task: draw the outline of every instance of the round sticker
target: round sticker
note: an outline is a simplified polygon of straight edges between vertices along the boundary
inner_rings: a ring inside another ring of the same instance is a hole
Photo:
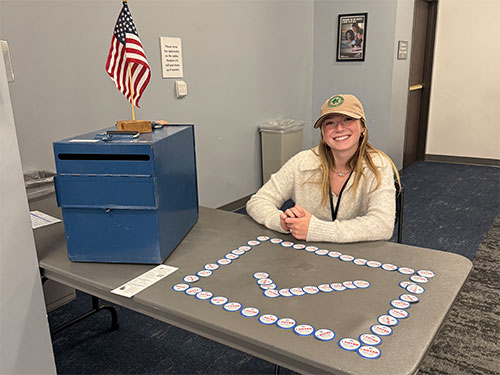
[[[275,298],[280,296],[280,294],[277,290],[273,289],[268,289],[270,290],[265,290],[264,293],[265,296],[271,298]]]
[[[406,289],[408,292],[416,294],[421,294],[425,292],[425,290],[422,286],[415,284],[411,284],[407,286]]]
[[[398,309],[406,309],[410,307],[411,305],[409,302],[398,299],[396,300],[392,300],[390,303],[391,306]]]
[[[197,272],[197,275],[201,277],[207,277],[211,276],[213,272],[209,270],[202,270]]]
[[[232,260],[238,259],[239,257],[240,256],[232,253],[229,253],[225,255],[225,258]]]
[[[278,244],[282,242],[283,240],[279,238],[273,238],[269,240],[270,242],[274,244]]]
[[[234,312],[239,310],[242,306],[240,303],[236,302],[228,302],[222,307],[227,311]]]
[[[257,280],[257,284],[262,285],[266,285],[271,284],[273,283],[272,279],[266,278],[262,278]]]
[[[257,272],[253,274],[253,277],[256,279],[261,279],[268,278],[269,276],[269,274],[264,272]]]
[[[404,319],[408,317],[409,315],[408,311],[401,309],[396,308],[388,310],[388,314],[398,319]]]
[[[359,336],[359,341],[364,344],[367,345],[375,346],[379,345],[382,341],[382,340],[379,336],[372,334],[368,333],[364,333]]]
[[[299,335],[302,336],[308,336],[314,333],[314,327],[310,325],[304,324],[300,325],[298,325],[294,327],[294,332]]]
[[[399,297],[402,301],[405,301],[411,303],[415,303],[419,302],[419,298],[416,296],[409,294],[404,294]]]
[[[270,314],[262,314],[258,319],[260,323],[267,325],[271,325],[277,322],[278,321],[278,317],[274,315]]]
[[[342,283],[342,285],[349,289],[355,289],[357,288],[352,281],[346,281]]]
[[[247,307],[241,310],[241,314],[246,317],[253,317],[257,316],[260,312],[260,310],[256,308],[252,307]]]
[[[316,250],[315,253],[316,255],[323,256],[327,255],[329,252],[329,250],[323,249],[318,249],[320,250]]]
[[[319,291],[318,287],[314,286],[306,286],[302,288],[304,292],[306,292],[308,294],[315,294],[319,292]]]
[[[381,268],[387,271],[394,271],[398,269],[398,266],[397,266],[393,264],[386,263],[381,266]]]
[[[271,238],[267,236],[258,236],[256,239],[261,242],[264,242],[269,240]]]
[[[401,281],[399,284],[399,286],[403,288],[404,289],[406,289],[407,286],[411,284],[415,284],[409,281]]]
[[[301,250],[305,249],[306,245],[302,244],[294,244],[292,247],[297,250]]]
[[[381,352],[379,348],[372,346],[362,346],[357,350],[358,354],[364,358],[369,359],[375,359],[381,356]]]
[[[231,251],[231,253],[239,256],[244,254],[245,252],[245,250],[241,249],[235,249]]]
[[[273,284],[266,284],[260,285],[260,288],[264,290],[270,290],[275,289],[277,288],[276,284],[272,283]]]
[[[276,322],[277,326],[283,329],[289,329],[293,328],[296,324],[296,322],[294,319],[290,318],[281,318]]]
[[[286,289],[283,289],[279,290],[279,294],[284,297],[291,297],[294,295],[289,291],[291,290],[284,288]]]
[[[361,258],[357,258],[353,260],[353,263],[360,266],[366,265],[367,261],[366,259]]]
[[[417,274],[424,277],[431,278],[435,276],[434,272],[433,272],[429,270],[420,270],[416,272],[418,273]]]
[[[215,270],[219,268],[219,265],[213,263],[209,263],[204,266],[204,268],[207,270]]]
[[[247,241],[247,244],[250,246],[256,246],[260,245],[261,242],[257,240],[251,240]]]
[[[382,263],[378,261],[369,261],[365,264],[369,267],[372,268],[377,268],[382,266]]]
[[[242,250],[246,252],[250,251],[251,249],[252,251],[252,247],[243,245],[244,246],[240,246],[239,245],[238,250]]]
[[[293,295],[297,296],[301,296],[305,294],[304,290],[302,288],[298,287],[293,287],[295,288],[291,288],[290,291]]]
[[[295,244],[292,242],[288,241],[284,241],[280,243],[281,245],[282,246],[287,248],[290,247],[291,247]]]
[[[398,273],[399,272],[406,275],[410,275],[414,273],[415,271],[412,269],[408,267],[401,267],[398,269]]]
[[[350,255],[344,254],[339,256],[339,259],[346,262],[349,262],[354,260],[354,257]]]
[[[318,289],[323,292],[328,293],[333,291],[333,290],[329,284],[322,284],[318,286]]]
[[[209,299],[213,297],[213,293],[208,291],[199,291],[195,296],[196,298],[201,300],[205,300]]]
[[[329,257],[335,258],[339,258],[342,254],[342,253],[335,251],[330,251],[328,254]]]
[[[336,291],[342,291],[346,290],[346,287],[340,283],[334,283],[330,284],[331,288]]]
[[[189,295],[193,296],[202,291],[202,288],[198,287],[192,287],[190,288],[185,290],[185,293]]]
[[[381,324],[388,326],[395,326],[399,324],[399,320],[394,317],[389,315],[382,315],[378,317],[377,321]]]
[[[411,277],[410,275],[410,280],[417,283],[427,283],[429,281],[427,277],[416,275],[412,275]]]
[[[319,340],[322,341],[330,341],[334,339],[335,337],[335,332],[329,329],[319,329],[314,332],[314,337]]]
[[[381,336],[386,336],[391,335],[393,331],[391,327],[383,325],[377,324],[370,326],[370,330],[375,334]]]
[[[220,259],[216,262],[220,265],[227,265],[231,263],[232,261],[231,259],[223,258],[221,259]]]
[[[172,286],[172,289],[177,292],[185,291],[185,290],[189,288],[189,285],[181,283],[179,284],[175,284],[177,285]]]
[[[200,278],[198,276],[194,275],[188,275],[184,277],[183,280],[186,283],[193,283],[199,280]]]
[[[319,248],[315,246],[307,246],[306,245],[305,250],[309,252],[314,252],[318,250]]]
[[[227,303],[228,302],[228,298],[223,296],[216,296],[211,299],[210,302],[211,303],[215,305],[223,305]]]
[[[356,287],[361,288],[366,288],[370,287],[370,283],[368,281],[360,280],[355,280],[353,283]]]
[[[354,351],[358,349],[361,345],[359,341],[355,339],[351,338],[341,338],[343,339],[339,340],[338,345],[343,349],[349,351]]]

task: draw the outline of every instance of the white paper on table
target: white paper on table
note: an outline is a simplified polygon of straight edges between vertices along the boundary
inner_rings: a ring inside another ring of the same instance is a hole
[[[176,271],[179,268],[162,264],[129,281],[128,282],[113,290],[110,292],[115,294],[130,298],[150,286]]]
[[[34,229],[45,226],[61,222],[61,220],[39,211],[31,211],[30,214],[32,226],[32,229]]]

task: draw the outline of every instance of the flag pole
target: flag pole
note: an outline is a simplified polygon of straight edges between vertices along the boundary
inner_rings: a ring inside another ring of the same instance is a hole
[[[131,96],[131,100],[132,116],[132,120],[135,120],[134,99],[134,93],[132,81],[131,74],[131,66],[129,62],[128,66],[129,80],[129,84]]]

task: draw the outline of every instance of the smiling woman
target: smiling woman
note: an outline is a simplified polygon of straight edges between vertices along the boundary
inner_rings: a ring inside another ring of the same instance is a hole
[[[331,97],[321,107],[320,116],[313,126],[321,129],[321,141],[319,146],[299,153],[290,159],[247,203],[247,211],[252,218],[270,229],[291,234],[298,239],[310,241],[339,242],[351,242],[389,239],[393,232],[395,212],[395,192],[394,177],[399,182],[399,175],[395,166],[386,154],[372,146],[368,141],[368,132],[364,110],[358,99],[352,95],[339,94]],[[295,206],[283,212],[278,208],[290,198],[295,202]]]

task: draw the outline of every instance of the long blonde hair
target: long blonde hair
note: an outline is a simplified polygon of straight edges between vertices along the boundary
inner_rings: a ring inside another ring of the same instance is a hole
[[[385,153],[371,145],[368,141],[368,130],[363,120],[360,120],[364,128],[364,136],[360,137],[359,146],[354,155],[348,160],[348,166],[355,174],[353,186],[354,194],[357,190],[363,169],[363,160],[374,174],[376,178],[377,184],[374,190],[380,187],[381,180],[381,176],[379,171],[373,161],[371,154],[379,154],[387,158],[390,162],[400,189],[401,190],[400,176],[396,167],[392,161]],[[325,205],[329,202],[330,190],[330,171],[333,170],[335,163],[334,157],[328,145],[324,142],[322,129],[322,125],[320,126],[321,136],[321,140],[317,150],[321,165],[321,189],[322,195],[321,204]]]

